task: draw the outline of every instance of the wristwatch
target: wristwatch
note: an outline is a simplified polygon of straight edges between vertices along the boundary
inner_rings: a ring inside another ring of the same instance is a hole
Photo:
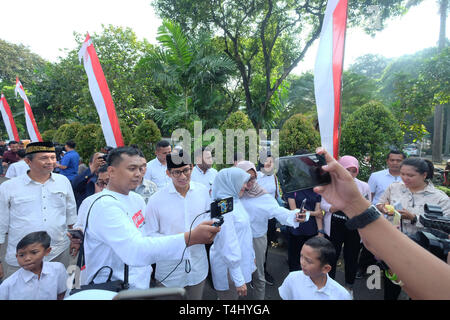
[[[360,214],[350,219],[346,222],[346,227],[351,230],[354,230],[363,228],[380,217],[382,215],[381,214],[377,208],[373,205],[370,206],[370,207]]]

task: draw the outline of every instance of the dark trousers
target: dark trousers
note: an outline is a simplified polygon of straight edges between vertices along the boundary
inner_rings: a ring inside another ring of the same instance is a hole
[[[295,235],[291,234],[289,235],[288,244],[288,258],[289,272],[301,270],[300,259],[300,253],[303,246],[306,241],[317,235],[311,235],[307,236],[303,235]]]
[[[372,265],[375,265],[377,262],[373,254],[368,250],[367,250],[363,244],[361,244],[362,249],[361,250],[358,265],[359,268],[363,274],[366,273],[368,267]]]
[[[336,251],[336,259],[332,266],[332,269],[329,273],[330,277],[335,278],[337,262],[339,258],[342,249],[342,245],[344,245],[345,280],[346,284],[354,285],[354,283],[358,267],[358,259],[360,248],[360,237],[357,230],[349,230],[345,225],[346,220],[337,218],[333,214],[331,221],[330,239],[334,246]]]
[[[268,253],[271,242],[275,242],[277,241],[276,224],[277,221],[276,218],[271,218],[273,219],[268,220],[267,240],[267,246],[265,255],[264,270],[267,270],[266,266],[267,258],[267,253]]]

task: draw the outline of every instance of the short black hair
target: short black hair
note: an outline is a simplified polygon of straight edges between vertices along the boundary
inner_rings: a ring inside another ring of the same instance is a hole
[[[51,239],[51,238],[46,231],[36,231],[38,232],[33,232],[28,234],[19,241],[16,247],[16,252],[32,244],[37,243],[41,244],[44,248],[44,249],[48,249],[50,247]]]
[[[431,180],[433,178],[434,172],[434,167],[433,163],[429,160],[416,157],[409,157],[402,162],[401,166],[406,165],[414,167],[416,172],[421,173],[419,174],[427,173],[426,178],[427,179]]]
[[[335,263],[336,259],[336,251],[334,246],[330,241],[325,238],[317,236],[311,238],[304,243],[304,245],[307,245],[316,250],[319,254],[319,259],[321,263],[321,267],[327,264],[332,265]]]
[[[107,172],[108,165],[106,164],[105,164],[98,169],[98,174],[102,173]]]
[[[13,140],[9,142],[8,145],[18,144],[20,143],[14,140]]]
[[[137,148],[131,147],[120,147],[112,150],[108,153],[107,159],[106,161],[108,166],[116,166],[121,163],[122,159],[122,154],[125,154],[129,156],[135,156],[144,157],[144,156],[141,150]]]
[[[76,145],[76,143],[74,141],[70,140],[66,142],[66,145],[70,147],[71,149],[75,149]]]
[[[398,154],[403,156],[403,159],[406,159],[407,157],[405,153],[401,151],[397,150],[390,150],[388,154],[387,155],[386,159],[389,159],[389,156],[392,154]]]
[[[160,148],[165,148],[170,146],[170,143],[166,140],[163,140],[159,141],[156,145],[156,150],[158,150]]]
[[[24,149],[20,149],[19,151],[18,149],[17,155],[21,158],[25,158],[26,154],[26,151]]]

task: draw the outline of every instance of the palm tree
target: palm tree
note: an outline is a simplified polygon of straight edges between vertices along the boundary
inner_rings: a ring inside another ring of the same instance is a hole
[[[189,39],[178,24],[165,20],[159,28],[157,39],[160,45],[145,57],[142,62],[152,81],[160,87],[160,96],[164,108],[152,108],[151,112],[153,117],[164,131],[170,131],[178,127],[191,128],[194,120],[198,120],[202,118],[204,111],[209,111],[220,100],[221,92],[221,86],[226,83],[230,75],[235,69],[234,62],[221,53],[217,52],[211,44],[211,39],[209,35],[203,34],[196,38]]]

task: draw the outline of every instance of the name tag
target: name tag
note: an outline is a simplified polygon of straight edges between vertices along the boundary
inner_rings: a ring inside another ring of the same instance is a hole
[[[138,212],[133,215],[132,219],[138,229],[143,224],[144,220],[144,216],[142,214],[142,210],[139,210]]]

